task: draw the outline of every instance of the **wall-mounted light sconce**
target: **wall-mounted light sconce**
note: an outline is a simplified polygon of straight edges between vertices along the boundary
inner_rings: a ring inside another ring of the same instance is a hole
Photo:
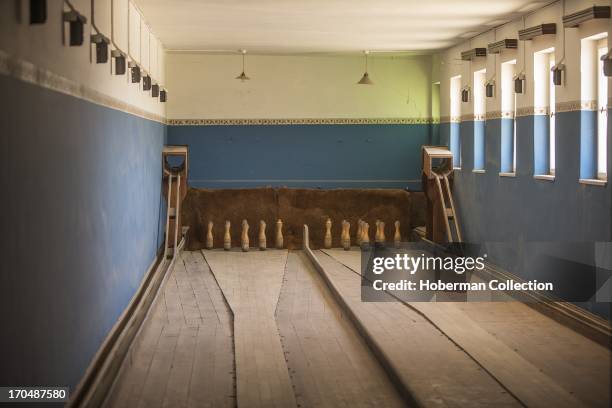
[[[121,51],[117,50],[112,50],[111,53],[111,57],[115,59],[115,70],[114,68],[115,75],[124,75],[126,72],[126,56]]]
[[[603,63],[603,72],[606,77],[608,77],[612,76],[612,48],[611,50],[600,58]]]
[[[30,24],[42,24],[46,22],[47,16],[47,5],[46,0],[30,0]]]
[[[155,98],[159,97],[160,89],[158,84],[153,84],[151,88],[151,96]]]
[[[495,96],[494,95],[495,81],[494,79],[490,79],[485,85],[486,97],[490,98]]]
[[[69,23],[70,30],[69,35],[69,46],[82,46],[84,39],[84,25],[87,21],[86,17],[82,15],[75,10],[71,10],[63,13],[63,21]]]
[[[561,63],[555,65],[551,68],[553,85],[558,86],[562,85],[563,81],[563,73],[565,69],[565,65]]]
[[[461,101],[465,103],[470,101],[470,87],[468,86],[466,87],[464,87],[461,91]]]
[[[95,44],[96,50],[96,63],[104,63],[108,62],[108,46],[110,42],[108,38],[101,34],[98,33],[91,35],[90,39],[93,44]]]
[[[513,77],[514,81],[514,90],[516,94],[522,94],[524,91],[525,73],[521,73]]]
[[[152,80],[150,76],[149,75],[145,75],[142,79],[143,85],[143,91],[146,91],[151,90],[152,86]]]
[[[167,100],[167,92],[164,88],[163,90],[160,90],[159,97],[160,102],[166,102]]]
[[[141,79],[141,71],[139,66],[134,62],[130,61],[128,65],[130,69],[131,77],[131,82],[134,83],[139,83]]]

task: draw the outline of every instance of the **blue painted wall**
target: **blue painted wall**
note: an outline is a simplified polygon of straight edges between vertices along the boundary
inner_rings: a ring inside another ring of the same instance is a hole
[[[0,158],[2,202],[0,210],[2,269],[0,276],[0,302],[2,334],[0,338],[0,385],[39,385],[75,386],[109,331],[129,302],[162,242],[161,151],[165,136],[164,125],[110,109],[0,75],[0,86],[3,96],[0,106]]]
[[[430,125],[297,125],[273,126],[168,126],[168,143],[189,145],[190,161],[189,183],[192,187],[209,188],[239,188],[271,185],[276,186],[323,188],[409,188],[419,190],[421,169],[420,146],[430,143],[437,137]]]
[[[516,177],[500,177],[502,120],[488,120],[486,127],[486,161],[484,174],[473,173],[474,163],[473,122],[462,122],[461,130],[463,168],[455,174],[455,194],[465,241],[483,245],[480,250],[488,255],[490,260],[502,267],[526,279],[550,280],[558,290],[557,294],[610,319],[610,303],[596,303],[593,298],[578,302],[574,297],[581,287],[595,285],[597,277],[609,276],[612,256],[612,191],[609,182],[606,187],[579,184],[580,172],[581,112],[569,112],[556,114],[556,177],[554,182],[533,179],[534,169],[534,116],[519,117],[517,121],[517,164]],[[443,142],[448,143],[450,139],[450,124],[442,124],[441,135]],[[612,168],[609,157],[608,169]]]

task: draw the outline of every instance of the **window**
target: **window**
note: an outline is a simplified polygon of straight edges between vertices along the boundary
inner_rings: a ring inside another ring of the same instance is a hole
[[[607,78],[603,73],[603,63],[600,58],[608,52],[607,41],[607,33],[602,33],[581,40],[581,99],[584,104],[581,111],[580,162],[580,180],[607,180],[607,112],[608,82]]]
[[[460,95],[461,91],[461,75],[450,78],[450,140],[449,142],[451,151],[453,155],[453,165],[456,169],[461,167],[461,148],[460,127],[461,105],[461,99]]]
[[[598,92],[597,97],[598,116],[597,139],[597,178],[601,180],[607,180],[607,132],[608,112],[607,108],[608,94],[608,80],[603,71],[603,61],[600,60],[608,51],[607,38],[599,40],[597,45],[598,49],[597,58],[598,63],[597,88]]]
[[[541,176],[544,178],[554,179],[555,171],[555,87],[552,80],[552,74],[551,69],[555,64],[555,59],[554,48],[550,48],[538,52],[534,54],[534,173],[536,177]]]
[[[513,78],[516,71],[516,60],[511,60],[501,64],[501,110],[502,114],[501,125],[501,164],[500,169],[501,173],[507,175],[516,171],[516,120],[515,116],[516,108],[516,95],[514,91],[514,82]]]
[[[484,171],[485,167],[485,119],[486,105],[485,94],[486,70],[482,69],[474,72],[473,94],[474,110],[474,165],[473,170],[479,172]]]

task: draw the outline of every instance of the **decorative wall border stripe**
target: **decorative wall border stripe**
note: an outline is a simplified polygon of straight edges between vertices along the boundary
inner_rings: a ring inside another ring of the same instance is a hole
[[[586,100],[584,101],[570,101],[557,103],[555,107],[557,113],[567,112],[588,111],[598,111],[598,103],[594,100]],[[548,107],[535,107],[531,106],[517,109],[516,113],[516,117],[532,116],[537,115],[548,115],[549,111]],[[441,117],[440,123],[454,123],[464,121],[482,120],[480,115],[476,116],[469,114],[467,114],[460,117],[461,118],[445,116]],[[512,119],[514,116],[514,112],[510,111],[490,111],[484,115],[486,120],[505,119]],[[608,100],[608,109],[612,109],[612,96]]]
[[[42,68],[38,67],[30,62],[14,58],[4,51],[0,50],[0,74],[12,77],[19,80],[94,103],[103,106],[125,112],[130,114],[161,123],[165,123],[165,117],[147,111],[125,102],[119,99],[109,96],[86,86]]]
[[[169,119],[166,121],[168,125],[181,126],[234,126],[257,125],[384,125],[405,124],[409,125],[414,124],[429,124],[440,123],[440,119],[424,118],[304,118],[282,119],[269,119]]]

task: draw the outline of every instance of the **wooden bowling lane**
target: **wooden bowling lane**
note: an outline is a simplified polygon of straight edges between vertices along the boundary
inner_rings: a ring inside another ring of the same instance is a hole
[[[291,251],[288,256],[284,280],[276,313],[276,320],[287,362],[297,402],[302,407],[313,407],[317,406],[330,407],[397,407],[404,406],[403,400],[376,359],[350,321],[344,314],[327,287],[312,265],[310,261],[302,251]]]
[[[412,302],[410,306],[425,316],[449,338],[459,346],[527,406],[610,406],[610,351],[520,302],[484,302],[434,303]],[[358,280],[360,271],[360,252],[332,249],[321,252],[319,258],[323,262],[336,261],[333,270],[351,271]]]
[[[182,252],[173,269],[168,275],[123,363],[118,377],[105,403],[106,407],[232,407],[236,406],[235,391],[233,340],[232,335],[232,314],[207,264],[199,252]]]
[[[323,268],[323,272],[339,297],[353,315],[360,329],[369,340],[377,351],[377,355],[387,363],[389,370],[393,371],[404,388],[404,394],[410,394],[419,406],[428,407],[492,407],[518,407],[522,404],[459,347],[444,335],[422,315],[398,302],[361,302],[361,279],[356,273],[322,251],[313,251]],[[359,252],[355,251],[355,256],[360,256]]]
[[[202,252],[229,304],[234,316],[234,329],[237,405],[241,407],[293,407],[297,406],[275,319],[275,312],[281,289],[287,258],[287,250],[251,251],[249,252],[214,250]]]

